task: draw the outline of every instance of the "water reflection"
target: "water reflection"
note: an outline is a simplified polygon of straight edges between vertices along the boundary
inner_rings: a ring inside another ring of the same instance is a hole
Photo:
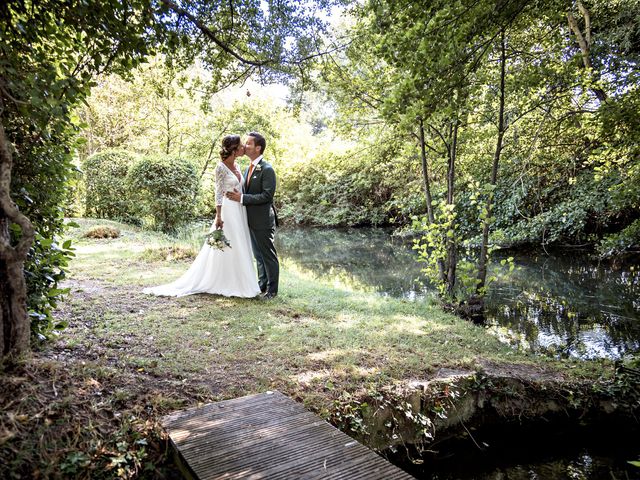
[[[594,262],[585,252],[565,251],[513,255],[517,269],[510,273],[496,261],[489,273],[497,278],[487,298],[488,330],[515,347],[556,356],[569,356],[581,358],[619,358],[627,353],[640,351],[640,261],[639,257],[623,262]],[[430,286],[420,281],[422,275],[409,241],[392,237],[388,231],[381,229],[342,229],[338,230],[288,229],[279,231],[277,237],[277,247],[284,262],[294,262],[298,267],[351,288],[370,290],[386,295],[420,301],[434,293]],[[495,260],[507,257],[498,253]]]
[[[586,252],[564,251],[543,253],[517,254],[514,260],[518,267],[508,278],[504,273],[505,267],[494,265],[493,269],[501,274],[487,298],[487,314],[493,331],[520,347],[556,355],[583,358],[619,358],[626,353],[640,351],[640,306],[637,301],[640,296],[640,274],[636,264],[631,261],[625,263],[599,262],[590,259]]]
[[[289,229],[279,231],[276,237],[276,246],[281,257],[286,261],[292,261],[300,267],[324,278],[332,279],[334,275],[340,275],[341,282],[350,287],[358,289],[365,285],[370,289],[384,295],[414,299],[421,299],[433,294],[433,290],[419,281],[420,268],[414,259],[411,243],[391,236],[389,231],[382,229]]]

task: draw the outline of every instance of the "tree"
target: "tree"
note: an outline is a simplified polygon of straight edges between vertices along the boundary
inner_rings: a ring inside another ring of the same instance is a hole
[[[431,231],[421,250],[424,259],[432,262],[438,282],[443,286],[441,292],[455,298],[458,241],[455,197],[460,134],[461,129],[468,128],[467,119],[474,93],[477,89],[477,74],[505,29],[519,16],[523,8],[522,2],[504,2],[497,6],[491,2],[463,2],[452,4],[445,2],[433,2],[426,8],[407,2],[393,2],[378,1],[367,4],[370,20],[359,33],[368,36],[379,56],[388,64],[387,72],[393,79],[381,107],[383,115],[418,130],[417,138],[420,146],[428,214],[423,223],[423,228]],[[426,147],[446,162],[446,192],[441,215],[434,214]],[[428,132],[443,148],[432,147],[425,136],[425,125]],[[499,157],[504,130],[500,129],[496,161]],[[485,267],[478,275],[478,283],[485,283],[482,271],[487,272]],[[483,257],[487,254],[485,245]]]
[[[195,166],[186,159],[157,155],[141,158],[129,170],[126,181],[138,218],[145,219],[151,222],[154,228],[168,233],[172,232],[192,219],[196,208],[194,200],[197,196],[200,186],[199,178]]]
[[[582,2],[578,0],[575,5],[583,18],[584,28],[584,32],[571,9],[567,14],[568,24],[575,37],[580,49],[583,64],[585,69],[589,74],[594,76],[590,79],[591,83],[596,83],[591,88],[599,101],[603,102],[607,100],[608,96],[604,89],[597,85],[600,75],[593,71],[594,68],[591,56],[592,41],[591,20],[591,15],[589,11]]]
[[[499,99],[497,135],[495,152],[493,158],[490,181],[490,190],[487,196],[485,209],[482,214],[482,220],[483,226],[478,265],[478,283],[476,289],[476,295],[483,296],[486,283],[488,257],[489,237],[489,231],[491,223],[494,195],[494,191],[497,184],[497,176],[503,145],[504,137],[506,129],[505,118],[505,99],[506,89],[505,85],[506,75],[506,38],[505,28],[501,30],[500,47],[500,78],[498,90]]]
[[[141,66],[128,72],[126,80],[117,74],[100,77],[91,91],[91,95],[77,110],[83,125],[81,135],[88,141],[78,153],[84,158],[105,149],[117,148],[144,154],[161,152],[179,156],[183,156],[192,140],[205,120],[205,97],[200,91],[206,82],[204,69],[193,66],[185,68],[177,66],[170,55],[157,55]]]

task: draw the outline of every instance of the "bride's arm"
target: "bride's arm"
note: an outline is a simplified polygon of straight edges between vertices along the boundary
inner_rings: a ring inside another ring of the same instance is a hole
[[[215,225],[215,229],[219,229],[223,228],[222,211],[222,206],[217,204],[216,209],[216,216],[214,224]]]
[[[218,164],[215,171],[215,187],[216,209],[216,216],[214,224],[216,229],[220,229],[223,228],[222,211],[222,204],[224,196],[224,171],[222,165]]]

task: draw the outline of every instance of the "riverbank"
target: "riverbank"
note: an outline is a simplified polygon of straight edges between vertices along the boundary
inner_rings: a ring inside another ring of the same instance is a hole
[[[505,418],[532,417],[560,411],[567,415],[602,414],[630,415],[637,402],[627,380],[616,374],[613,362],[558,361],[515,352],[479,327],[442,312],[434,302],[410,302],[357,291],[340,284],[323,283],[290,265],[283,265],[280,295],[270,302],[202,295],[173,299],[143,296],[141,288],[173,280],[189,265],[189,245],[170,249],[167,238],[116,223],[80,220],[80,227],[69,231],[77,248],[66,286],[71,290],[55,315],[70,324],[57,341],[45,345],[24,364],[2,374],[2,436],[0,442],[2,468],[27,476],[90,476],[152,478],[176,475],[166,457],[166,444],[157,420],[165,413],[203,403],[276,389],[378,449],[394,441],[430,441],[459,430],[461,424],[489,411]],[[97,223],[119,227],[122,236],[114,239],[89,239],[82,236]]]

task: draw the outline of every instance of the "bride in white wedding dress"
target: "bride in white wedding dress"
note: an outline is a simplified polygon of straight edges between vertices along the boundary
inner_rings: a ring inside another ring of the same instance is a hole
[[[234,190],[242,191],[242,176],[235,162],[236,158],[244,154],[239,135],[228,135],[222,140],[221,159],[215,170],[216,198],[216,209],[217,213],[213,228],[222,228],[231,246],[220,250],[210,247],[206,241],[189,269],[178,279],[171,283],[144,289],[143,293],[166,296],[182,296],[199,293],[207,293],[233,297],[256,297],[260,292],[254,267],[250,236],[247,220],[246,207],[225,197],[225,192]]]

